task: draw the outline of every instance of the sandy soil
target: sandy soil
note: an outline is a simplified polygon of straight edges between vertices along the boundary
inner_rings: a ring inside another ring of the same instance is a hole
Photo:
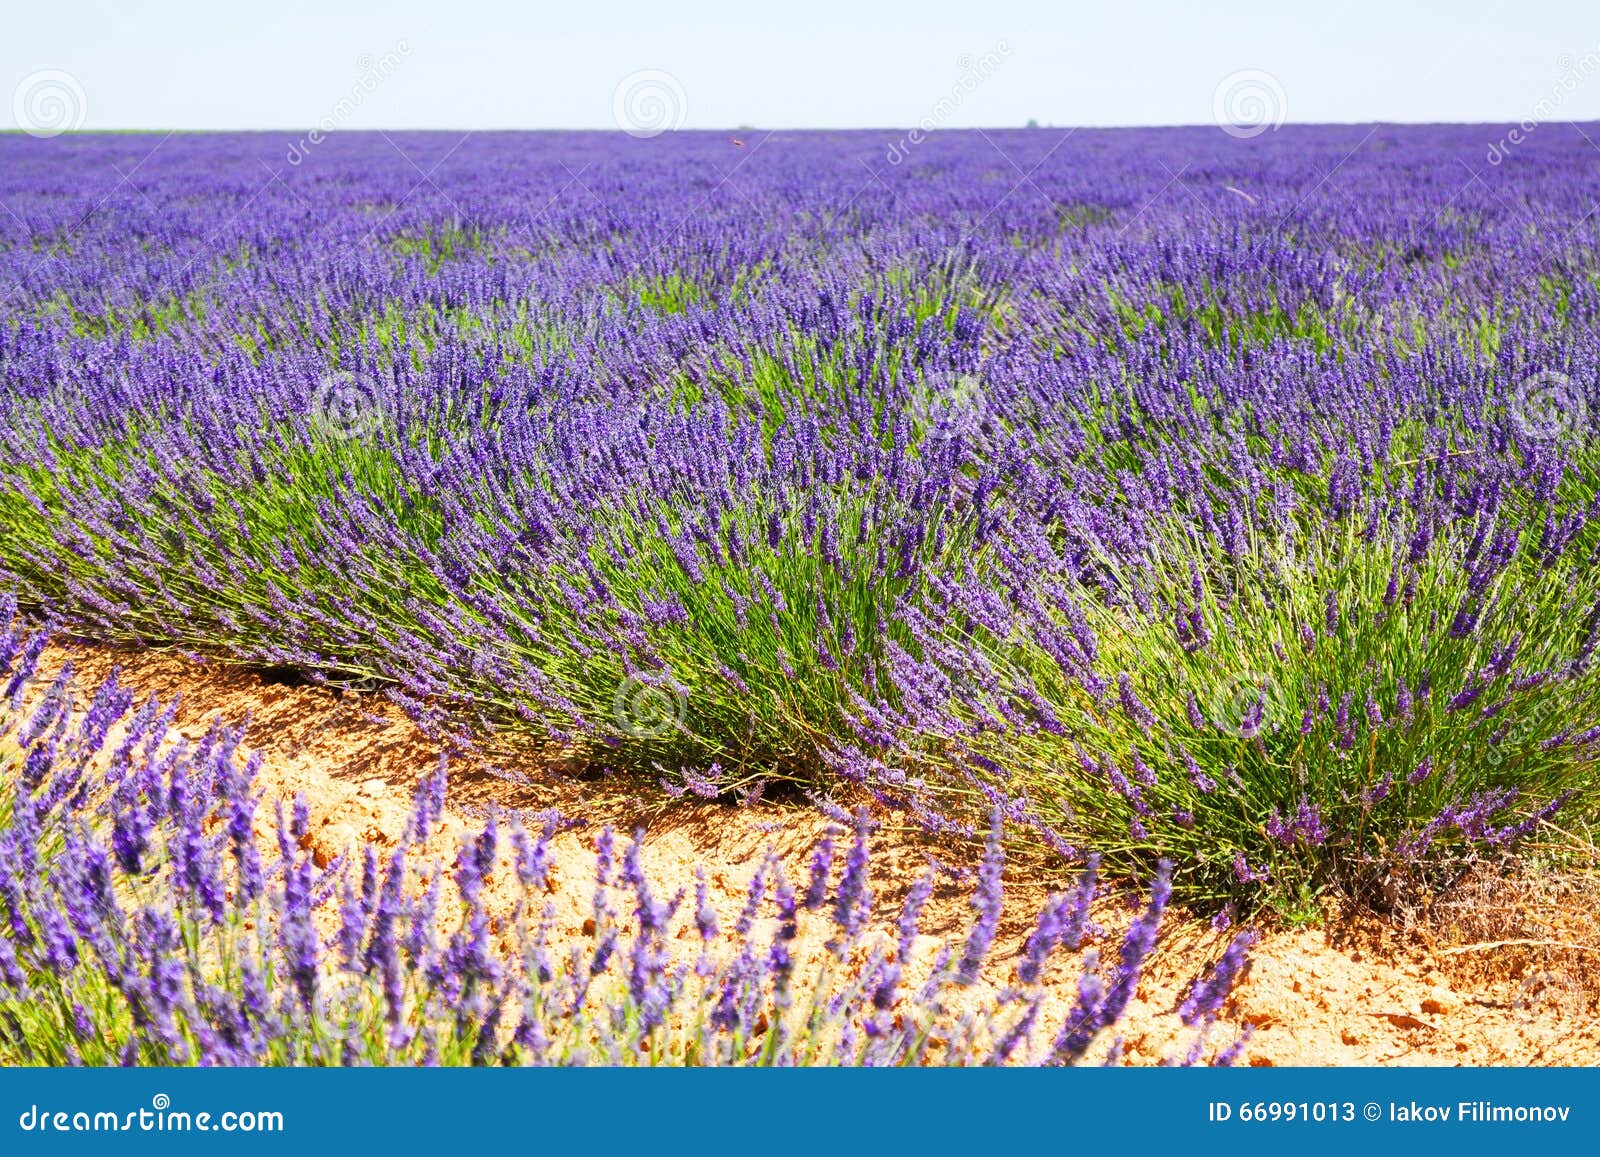
[[[1470,898],[1406,930],[1372,918],[1339,918],[1318,929],[1268,929],[1228,1013],[1253,1031],[1245,1056],[1254,1065],[1579,1065],[1600,1063],[1600,988],[1588,976],[1600,963],[1596,891],[1584,893],[1575,909],[1571,891],[1522,891],[1513,921],[1488,927],[1472,915],[1483,908]],[[249,720],[246,744],[264,754],[267,797],[305,794],[312,812],[312,846],[324,864],[360,840],[390,847],[403,829],[416,779],[438,766],[439,749],[382,697],[285,683],[253,671],[202,663],[168,652],[122,652],[89,645],[58,645],[46,654],[45,675],[69,661],[91,687],[117,666],[122,682],[139,693],[181,698],[178,730],[198,738],[212,719]],[[662,888],[693,887],[694,868],[704,865],[718,906],[732,920],[754,868],[770,846],[794,878],[829,821],[810,810],[768,803],[742,808],[662,799],[640,784],[575,781],[538,767],[507,768],[460,756],[453,762],[445,841],[470,831],[487,808],[526,811],[554,808],[579,823],[557,837],[553,887],[559,937],[580,937],[590,897],[594,836],[604,822],[626,831],[642,828],[645,867]],[[1204,922],[1175,914],[1141,987],[1127,1027],[1126,1061],[1157,1064],[1178,1051],[1173,1011],[1189,979],[1219,951],[1224,940]],[[931,937],[960,933],[969,918],[960,855],[908,833],[885,829],[876,838],[873,867],[880,912],[894,913],[902,890],[932,861],[945,867],[926,925]],[[998,959],[1016,951],[1040,900],[1066,880],[1013,879],[1007,878],[1007,914]],[[1074,967],[1061,968],[1061,1002],[1070,1001]],[[1505,892],[1493,879],[1475,883],[1489,897]],[[1535,941],[1483,948],[1483,940]],[[1572,944],[1573,927],[1591,939]]]

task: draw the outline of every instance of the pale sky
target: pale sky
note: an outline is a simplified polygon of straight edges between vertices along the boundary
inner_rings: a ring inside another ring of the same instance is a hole
[[[1211,123],[1224,90],[1267,100],[1273,118],[1290,122],[1600,120],[1600,7],[1591,0],[1455,0],[1451,2],[1230,0],[1222,4],[1145,0],[818,0],[760,8],[746,0],[617,0],[595,3],[506,0],[358,3],[294,0],[247,6],[196,0],[19,2],[0,21],[0,127],[54,116],[66,127],[102,128],[614,128],[623,80],[632,76],[636,99],[661,96],[672,124],[682,128],[943,126],[1092,125]]]

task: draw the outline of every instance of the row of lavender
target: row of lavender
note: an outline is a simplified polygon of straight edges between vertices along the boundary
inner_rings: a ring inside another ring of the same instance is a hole
[[[173,713],[153,698],[140,705],[113,677],[86,696],[67,666],[49,685],[32,685],[45,636],[7,628],[0,642],[0,1063],[57,1065],[408,1064],[1076,1064],[1123,1018],[1157,934],[1170,888],[1163,876],[1123,937],[1116,962],[1101,969],[1095,948],[1083,953],[1076,993],[1063,989],[1060,957],[1105,934],[1089,918],[1097,890],[1092,866],[1073,890],[1050,899],[1011,962],[997,951],[1004,857],[995,834],[972,899],[973,927],[929,959],[918,958],[919,924],[935,883],[932,871],[912,886],[889,936],[875,915],[866,815],[837,865],[831,835],[815,848],[806,880],[791,882],[772,854],[755,871],[737,920],[725,929],[701,873],[695,896],[660,894],[641,867],[639,846],[599,832],[588,934],[556,944],[550,842],[561,820],[547,816],[537,835],[493,820],[441,864],[445,769],[421,783],[404,839],[382,858],[370,844],[318,870],[306,844],[307,805],[266,800],[256,783],[261,758],[240,752],[241,730],[218,724],[193,744],[170,730]],[[1250,942],[1240,933],[1183,998],[1174,1063],[1232,1062],[1244,1038],[1208,1041]],[[799,954],[800,936],[823,924],[831,934],[820,960]],[[696,947],[692,962],[671,950],[681,928]],[[494,901],[486,885],[509,879]]]
[[[0,140],[0,280],[14,283],[0,323],[0,568],[27,603],[86,635],[186,648],[380,687],[422,719],[589,768],[631,768],[678,792],[731,797],[795,782],[821,799],[849,784],[937,832],[974,835],[995,806],[1018,833],[1071,857],[1090,847],[1142,872],[1169,856],[1185,895],[1306,898],[1327,887],[1360,890],[1469,847],[1512,843],[1562,806],[1581,816],[1595,802],[1595,644],[1600,635],[1594,438],[1600,314],[1593,154],[1580,133],[1551,127],[1490,169],[1476,128],[1287,129],[1243,142],[1214,131],[938,134],[895,165],[872,135],[335,137],[292,166],[271,137]]]

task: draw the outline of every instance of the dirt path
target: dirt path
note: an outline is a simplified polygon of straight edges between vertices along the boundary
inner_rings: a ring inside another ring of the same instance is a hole
[[[1231,1016],[1254,1027],[1246,1056],[1257,1065],[1396,1064],[1571,1065],[1600,1063],[1600,1010],[1595,1006],[1596,987],[1577,974],[1526,963],[1518,948],[1461,952],[1459,943],[1398,933],[1379,924],[1343,924],[1333,930],[1270,930],[1253,951],[1250,972],[1235,994]],[[216,716],[233,723],[249,718],[246,744],[264,754],[263,786],[269,799],[304,793],[312,814],[312,845],[324,863],[359,841],[391,847],[404,827],[415,782],[438,765],[440,751],[383,697],[271,682],[259,674],[161,652],[116,652],[88,645],[57,645],[47,651],[43,673],[50,677],[68,660],[91,687],[117,666],[122,682],[139,693],[181,698],[176,727],[197,738]],[[459,836],[478,824],[485,808],[555,810],[582,823],[556,837],[554,887],[559,931],[580,936],[592,879],[594,834],[606,822],[625,832],[642,826],[644,863],[656,885],[693,888],[695,866],[705,867],[719,909],[735,912],[755,866],[771,846],[794,876],[829,822],[814,811],[765,803],[742,808],[677,800],[668,807],[631,784],[566,780],[541,768],[499,768],[469,758],[453,762],[446,831]],[[1173,1053],[1172,1016],[1186,980],[1219,951],[1221,939],[1205,922],[1175,917],[1142,985],[1127,1027],[1127,1060],[1156,1064]],[[873,872],[882,910],[892,911],[902,891],[930,860],[948,860],[949,851],[910,835],[885,831],[874,849]],[[1040,899],[1061,882],[1008,879],[1002,953],[1015,950]],[[968,917],[967,886],[955,871],[938,888],[926,931],[940,936],[961,931]],[[1600,913],[1590,906],[1577,919],[1592,929]],[[1584,966],[1600,965],[1600,956],[1579,957]]]

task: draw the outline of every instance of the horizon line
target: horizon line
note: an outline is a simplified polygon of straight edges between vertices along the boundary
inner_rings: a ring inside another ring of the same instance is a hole
[[[429,126],[430,127],[374,126],[357,128],[320,129],[318,126],[269,126],[269,127],[109,126],[109,127],[71,129],[52,134],[49,139],[98,135],[193,134],[304,134],[318,131],[323,137],[391,133],[596,134],[634,137],[634,139],[756,132],[756,133],[905,133],[918,131],[928,135],[973,132],[1144,131],[1144,130],[1217,129],[1225,127],[1215,121],[1161,122],[1140,124],[1053,124],[1054,123],[923,127],[921,126],[766,126],[741,124],[722,127],[666,129],[650,138],[641,138],[618,127],[496,127]],[[1287,121],[1264,128],[1263,135],[1283,129],[1373,127],[1373,128],[1480,128],[1525,127],[1532,125],[1600,125],[1600,116],[1529,122],[1526,120],[1412,120]],[[0,135],[38,136],[19,126],[0,127]]]

